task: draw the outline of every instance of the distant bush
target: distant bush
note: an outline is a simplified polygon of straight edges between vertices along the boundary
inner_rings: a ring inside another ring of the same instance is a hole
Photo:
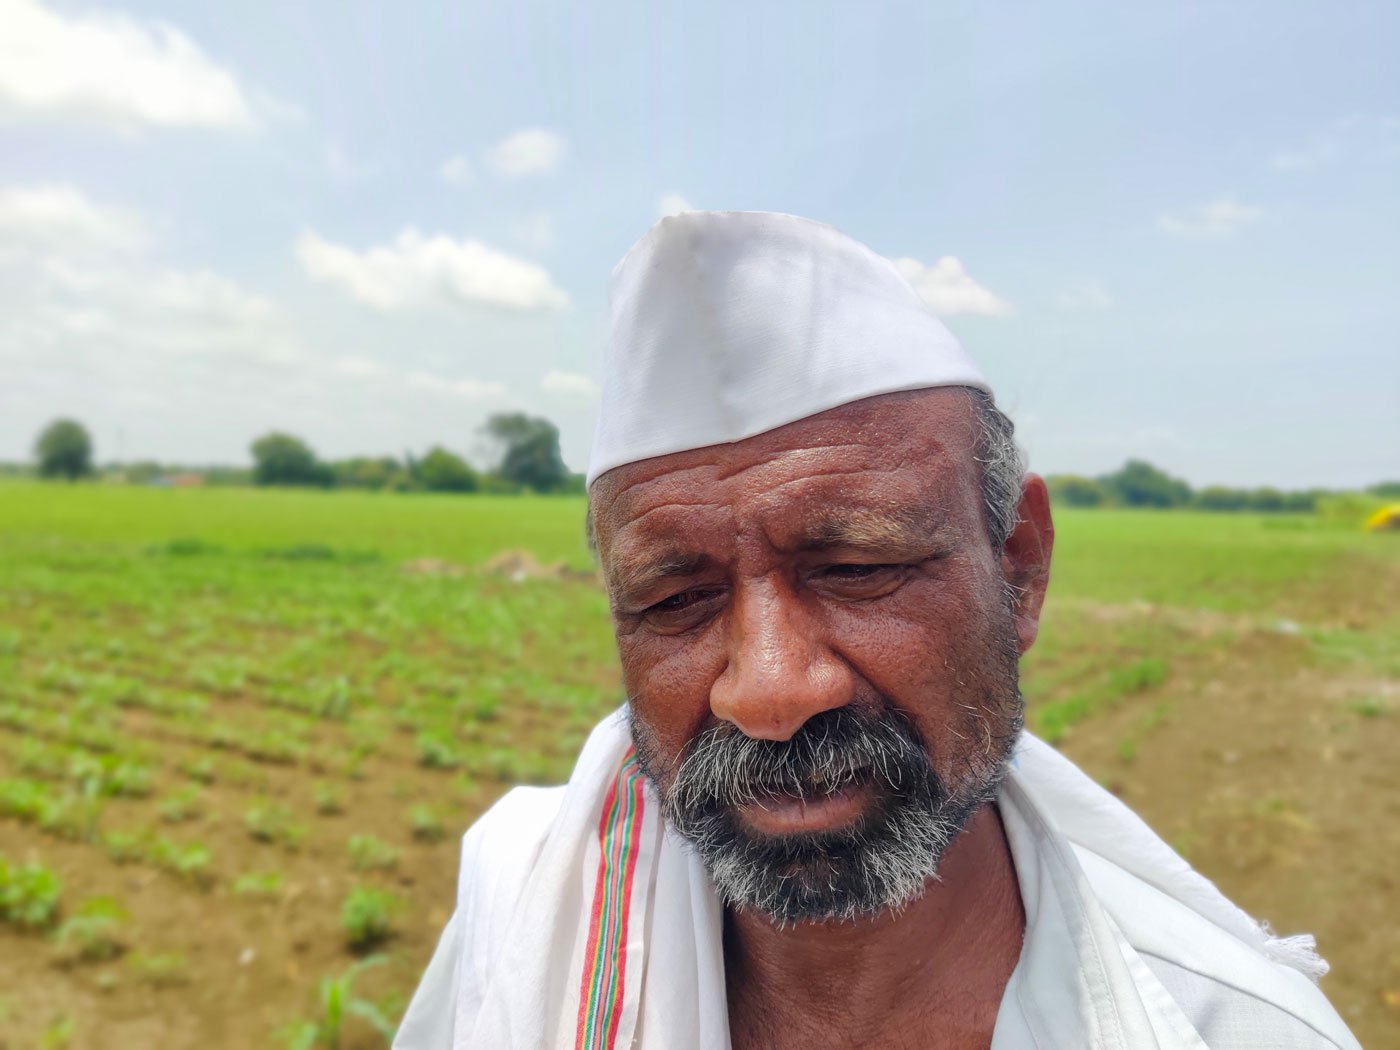
[[[254,461],[253,482],[258,485],[268,485],[328,487],[334,483],[334,476],[330,468],[317,460],[309,446],[299,438],[283,432],[271,432],[252,442],[251,451]]]
[[[146,549],[153,554],[161,554],[178,557],[186,557],[201,556],[220,553],[222,548],[197,537],[182,537],[169,540],[162,544],[155,545]]]
[[[1117,471],[1097,479],[1117,504],[1130,507],[1151,507],[1164,508],[1184,505],[1190,501],[1192,494],[1190,486],[1184,481],[1174,478],[1146,461],[1133,459],[1128,461]]]
[[[445,492],[473,492],[480,486],[477,474],[463,459],[440,446],[435,446],[416,463],[416,476],[427,490]]]
[[[71,481],[93,474],[92,456],[93,452],[92,440],[86,428],[74,420],[61,419],[50,423],[40,434],[35,445],[39,476],[47,478],[62,478]]]
[[[1099,506],[1107,502],[1108,496],[1103,485],[1092,479],[1076,475],[1052,475],[1046,479],[1047,485],[1052,501],[1069,506],[1082,507]]]

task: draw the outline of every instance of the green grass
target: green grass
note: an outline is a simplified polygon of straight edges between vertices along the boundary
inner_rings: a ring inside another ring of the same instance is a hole
[[[1375,552],[1393,558],[1400,543],[1389,542],[1391,537],[1364,534],[1351,522],[1330,523],[1304,516],[1056,509],[1057,540],[1053,560],[1051,602],[1083,599],[1107,602],[1141,602],[1234,612],[1271,610],[1281,595],[1303,584],[1324,582],[1341,557]]]
[[[586,568],[582,498],[510,498],[222,489],[176,490],[0,481],[0,820],[37,856],[47,842],[91,857],[62,872],[77,900],[159,880],[161,891],[241,914],[267,959],[292,952],[287,925],[265,917],[295,900],[301,930],[345,957],[391,939],[394,959],[370,978],[406,995],[434,944],[451,891],[459,833],[510,784],[562,782],[590,728],[622,698],[605,597],[590,580],[512,579],[479,568],[502,549],[527,549],[542,563]],[[1393,578],[1400,537],[1365,535],[1345,521],[1234,515],[1059,510],[1051,588],[1039,640],[1022,665],[1031,726],[1055,741],[1114,711],[1117,761],[1142,766],[1151,735],[1210,662],[1253,633],[1276,631],[1321,666],[1335,666],[1364,680],[1341,711],[1378,729],[1393,724],[1394,701],[1368,680],[1400,672],[1400,617],[1370,580]],[[244,972],[182,931],[141,919],[135,896],[119,933],[132,944],[160,947],[126,954],[120,969],[154,991],[187,981],[227,985]],[[116,937],[112,916],[76,914],[64,938],[78,955],[101,956]],[[331,965],[288,985],[281,1008],[292,1011]],[[0,952],[32,934],[7,921]],[[73,884],[73,872],[104,873],[105,885]],[[400,898],[356,878],[413,887]],[[47,892],[34,875],[34,918]],[[58,924],[57,897],[42,924]],[[426,558],[440,571],[409,571]]]
[[[70,485],[0,480],[0,542],[90,544],[105,548],[152,548],[175,558],[203,559],[228,554],[267,552],[271,561],[336,561],[335,557],[311,556],[315,550],[370,553],[389,560],[432,556],[472,566],[507,548],[523,548],[545,562],[563,561],[582,569],[591,564],[583,535],[583,497],[506,497],[233,488],[166,489],[88,484]]]

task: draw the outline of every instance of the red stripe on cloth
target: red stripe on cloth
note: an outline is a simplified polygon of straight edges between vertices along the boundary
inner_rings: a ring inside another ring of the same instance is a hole
[[[593,972],[592,960],[596,953],[601,932],[601,919],[606,888],[607,856],[600,857],[590,915],[589,928],[579,995],[579,1011],[576,1030],[575,1050],[581,1050],[585,1047],[586,1029]],[[603,804],[598,829],[600,847],[606,847],[606,836],[611,811],[615,803],[620,777],[613,780]]]
[[[618,944],[617,963],[617,991],[604,1043],[604,1050],[613,1050],[622,1011],[621,1006],[624,996],[630,904],[640,840],[641,821],[643,802],[643,777],[634,770],[629,785],[634,801],[633,833],[630,838],[623,881],[621,927]]]

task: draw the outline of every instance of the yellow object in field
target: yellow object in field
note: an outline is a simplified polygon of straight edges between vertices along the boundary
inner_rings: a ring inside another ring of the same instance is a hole
[[[1388,505],[1379,509],[1366,520],[1364,527],[1367,531],[1400,530],[1400,503]]]

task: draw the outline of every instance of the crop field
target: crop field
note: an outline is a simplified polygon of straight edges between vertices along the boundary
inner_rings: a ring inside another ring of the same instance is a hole
[[[172,490],[0,483],[0,1048],[235,1048],[327,1045],[336,995],[357,1004],[339,1035],[342,1048],[383,1047],[453,907],[459,836],[472,819],[512,784],[561,782],[590,726],[621,701],[604,596],[589,572],[580,498],[451,497],[221,489]],[[1323,986],[1366,1046],[1400,1045],[1400,954],[1393,923],[1400,906],[1400,538],[1312,518],[1063,510],[1042,637],[1022,668],[1031,725],[1123,798],[1238,903],[1284,932],[1311,930],[1334,967]]]

